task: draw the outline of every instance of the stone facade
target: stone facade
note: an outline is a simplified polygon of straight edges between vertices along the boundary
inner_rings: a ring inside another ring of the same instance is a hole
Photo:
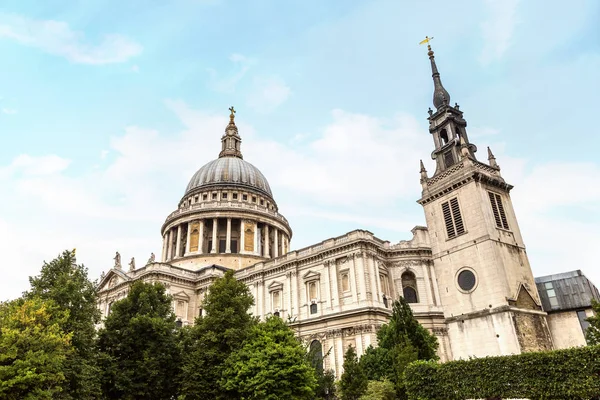
[[[476,159],[476,145],[469,142],[465,121],[458,105],[449,106],[449,93],[443,88],[433,55],[429,50],[435,87],[434,96],[435,112],[430,110],[430,129],[434,143],[435,173],[430,178],[421,162],[422,197],[418,202],[423,206],[427,227],[415,226],[412,239],[393,244],[378,238],[368,231],[356,230],[299,250],[290,250],[292,231],[285,217],[281,214],[265,178],[255,166],[243,160],[233,107],[222,141],[223,146],[219,158],[205,165],[193,177],[176,210],[169,215],[162,227],[163,247],[160,261],[150,258],[144,267],[123,271],[118,253],[114,266],[99,282],[99,307],[106,317],[113,302],[126,296],[130,283],[139,280],[164,283],[173,297],[173,309],[183,325],[191,324],[201,314],[204,297],[211,283],[231,268],[256,298],[252,313],[262,319],[274,315],[290,321],[300,339],[326,356],[323,365],[341,375],[344,352],[349,345],[355,347],[359,356],[371,345],[376,345],[376,332],[390,318],[392,301],[402,295],[410,304],[417,320],[438,337],[440,360],[511,354],[582,344],[581,337],[561,328],[573,318],[569,315],[553,315],[549,318],[543,309],[527,256],[510,195],[511,185],[505,182],[493,154],[488,150],[488,164]]]

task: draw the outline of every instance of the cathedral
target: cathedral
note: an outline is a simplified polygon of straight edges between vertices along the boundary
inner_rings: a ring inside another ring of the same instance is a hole
[[[418,202],[424,209],[426,225],[413,227],[411,240],[390,243],[361,228],[296,251],[290,248],[293,231],[277,204],[266,177],[252,164],[244,159],[233,106],[218,157],[201,167],[192,177],[176,209],[168,215],[161,229],[163,243],[160,259],[152,254],[146,265],[136,268],[133,258],[128,268],[121,265],[120,255],[116,253],[114,266],[100,278],[98,307],[107,316],[113,302],[127,295],[129,285],[136,280],[164,283],[173,299],[173,308],[180,325],[191,324],[203,311],[203,300],[212,281],[233,269],[237,278],[248,286],[255,299],[252,313],[258,317],[278,316],[289,321],[302,341],[316,351],[325,354],[324,366],[340,375],[345,350],[352,345],[360,356],[368,346],[377,344],[376,332],[389,318],[393,301],[402,295],[410,304],[416,318],[438,338],[441,361],[463,358],[513,354],[586,344],[581,331],[574,342],[560,336],[581,321],[564,314],[575,309],[555,307],[554,314],[544,307],[540,293],[553,285],[551,277],[536,286],[510,195],[513,186],[506,182],[492,152],[487,148],[487,163],[476,158],[477,147],[469,140],[466,121],[458,104],[451,106],[449,93],[442,84],[432,49],[428,46],[434,86],[433,103],[435,110],[429,109],[429,132],[433,141],[432,157],[437,167],[430,177],[421,161],[420,176],[422,194]]]

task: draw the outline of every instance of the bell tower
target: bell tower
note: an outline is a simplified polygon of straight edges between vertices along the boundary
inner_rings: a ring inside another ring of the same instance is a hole
[[[429,177],[422,161],[420,165],[422,196],[418,202],[423,206],[432,246],[432,255],[453,355],[460,358],[515,354],[525,351],[548,350],[553,348],[545,313],[542,308],[509,192],[513,187],[504,180],[494,156],[488,147],[488,163],[478,161],[475,155],[477,147],[468,140],[467,123],[458,104],[451,106],[449,92],[443,87],[430,44],[430,38],[426,38],[434,85],[433,104],[436,110],[429,109],[429,131],[434,141],[434,149],[431,155],[436,167],[433,176]]]

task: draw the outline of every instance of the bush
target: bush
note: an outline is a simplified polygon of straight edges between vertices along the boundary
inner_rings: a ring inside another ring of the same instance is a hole
[[[417,361],[407,366],[404,377],[409,400],[462,400],[472,398],[488,398],[493,397],[506,398],[555,399],[589,399],[600,394],[600,346],[591,346],[546,352],[526,353],[511,356],[491,357],[454,361],[441,364],[431,361]]]

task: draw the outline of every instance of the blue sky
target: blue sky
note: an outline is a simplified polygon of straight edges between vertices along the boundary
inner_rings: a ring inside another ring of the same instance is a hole
[[[600,241],[600,167],[597,154],[600,142],[594,123],[600,85],[600,4],[596,1],[469,1],[457,2],[361,1],[229,1],[225,0],[115,1],[4,0],[0,6],[0,50],[3,62],[0,77],[0,252],[5,260],[0,270],[0,298],[14,297],[27,288],[27,277],[64,249],[78,248],[78,260],[87,264],[93,277],[110,268],[114,251],[142,261],[161,250],[160,227],[166,216],[174,209],[194,171],[217,156],[230,105],[235,105],[245,159],[259,167],[269,180],[281,212],[290,220],[294,233],[291,247],[300,248],[360,227],[392,242],[409,239],[412,226],[424,224],[422,210],[415,201],[420,196],[418,161],[421,157],[433,173],[432,144],[426,125],[427,110],[431,105],[432,85],[426,49],[417,43],[426,35],[435,37],[432,43],[444,85],[465,113],[470,136],[480,149],[478,157],[485,160],[485,146],[492,146],[507,181],[515,185],[512,195],[535,275],[580,269],[600,285],[594,248]]]

